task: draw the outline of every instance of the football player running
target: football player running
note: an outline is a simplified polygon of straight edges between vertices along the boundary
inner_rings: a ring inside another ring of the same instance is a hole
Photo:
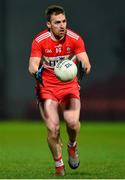
[[[69,165],[72,169],[76,169],[79,165],[80,162],[77,150],[77,136],[80,129],[80,123],[79,119],[80,113],[80,103],[79,86],[77,76],[72,80],[68,82],[63,82],[57,79],[54,73],[54,67],[56,63],[62,61],[66,59],[71,59],[76,63],[81,62],[83,66],[85,72],[87,75],[90,71],[91,67],[89,59],[85,49],[84,41],[78,34],[67,28],[67,21],[64,9],[60,6],[52,5],[47,8],[46,13],[47,25],[47,29],[41,32],[33,39],[30,58],[29,61],[29,70],[30,74],[36,78],[36,91],[40,113],[44,120],[48,133],[47,138],[48,144],[52,154],[53,159],[55,163],[55,173],[62,176],[65,175],[65,167],[63,162],[62,153],[62,145],[60,137],[60,122],[58,110],[58,107],[61,106],[64,119],[66,124],[69,141],[67,145],[68,153],[68,161]]]

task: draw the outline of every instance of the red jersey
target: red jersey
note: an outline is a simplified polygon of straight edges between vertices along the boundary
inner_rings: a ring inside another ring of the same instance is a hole
[[[56,63],[65,59],[73,59],[71,58],[76,56],[75,55],[85,51],[85,48],[84,43],[81,37],[77,34],[69,29],[67,29],[66,37],[59,41],[54,41],[51,37],[51,33],[46,29],[37,35],[34,39],[32,43],[31,56],[32,57],[41,57],[41,64],[43,64],[44,68],[44,70],[42,76],[43,82],[47,84],[49,83],[58,85],[59,84],[71,83],[72,81],[70,82],[62,82],[56,78],[55,74],[54,73],[54,67],[56,64]],[[77,78],[76,77],[73,81],[77,82]],[[75,62],[75,57],[74,60]]]

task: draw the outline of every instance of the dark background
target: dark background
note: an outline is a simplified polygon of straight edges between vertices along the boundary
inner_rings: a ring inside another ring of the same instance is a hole
[[[85,42],[87,51],[92,65],[92,70],[90,75],[84,77],[81,86],[81,100],[82,102],[81,119],[95,120],[120,121],[125,119],[125,0],[76,0],[78,1],[70,0],[57,1],[29,0],[0,0],[0,119],[39,119],[40,115],[36,103],[34,90],[35,80],[28,74],[28,62],[30,54],[31,43],[34,36],[46,27],[45,25],[46,21],[44,16],[44,12],[48,5],[55,4],[64,6],[68,20],[69,27],[71,28],[82,36]]]

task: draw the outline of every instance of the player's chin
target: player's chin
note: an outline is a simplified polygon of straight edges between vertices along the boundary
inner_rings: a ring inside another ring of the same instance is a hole
[[[64,32],[60,32],[59,35],[60,37],[64,37],[66,33]]]
[[[62,34],[62,36],[66,34],[66,30],[64,29],[65,30],[60,30],[59,33],[60,37]]]

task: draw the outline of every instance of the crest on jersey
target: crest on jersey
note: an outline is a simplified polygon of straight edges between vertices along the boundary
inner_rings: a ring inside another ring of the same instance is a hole
[[[71,52],[71,48],[69,47],[66,48],[67,53],[70,53]]]

